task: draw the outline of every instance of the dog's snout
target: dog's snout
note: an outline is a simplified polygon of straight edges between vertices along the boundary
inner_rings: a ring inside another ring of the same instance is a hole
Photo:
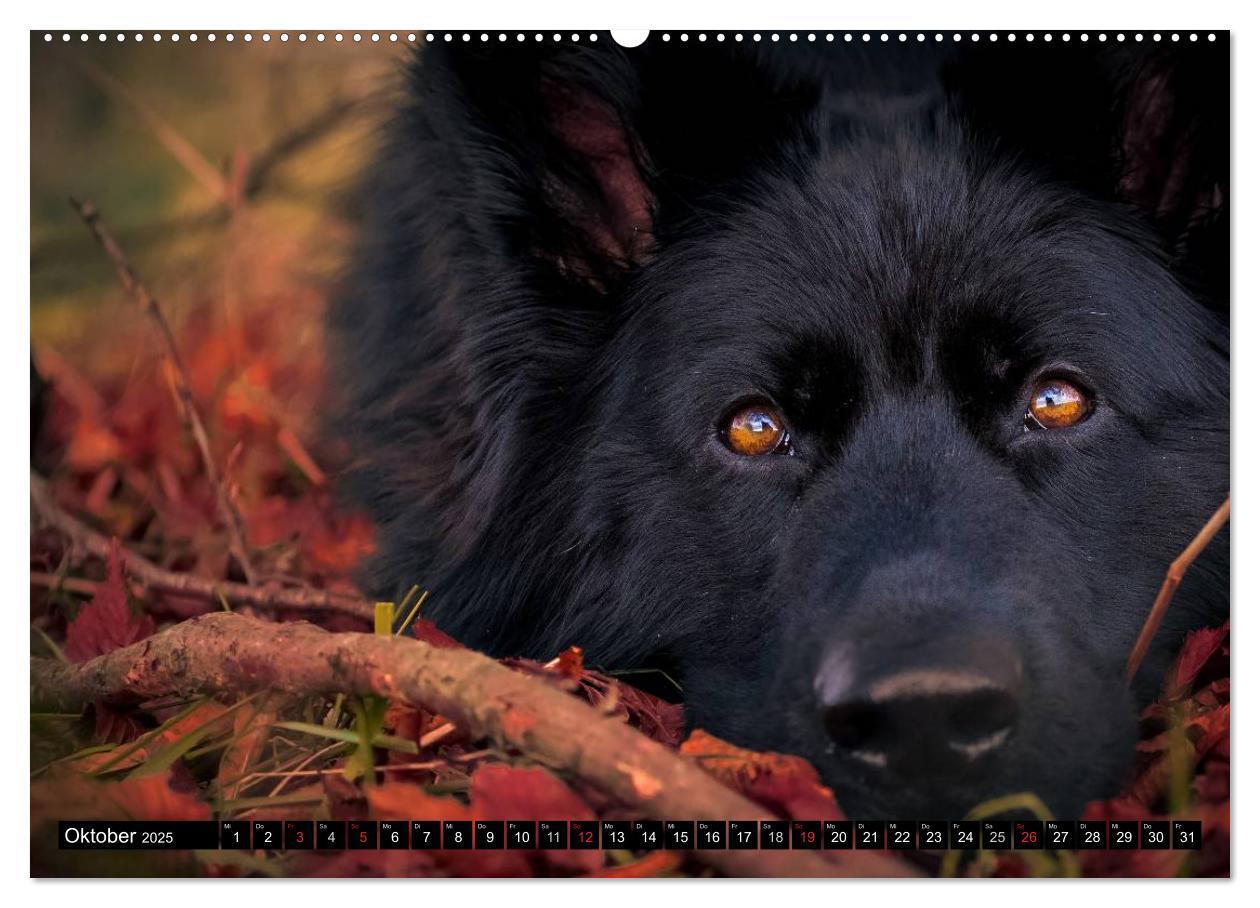
[[[899,667],[860,669],[846,647],[824,659],[815,682],[824,727],[837,755],[902,778],[937,776],[980,771],[1014,734],[1018,722],[1020,670],[1011,646],[988,643],[934,647],[937,659],[919,661],[899,660]]]

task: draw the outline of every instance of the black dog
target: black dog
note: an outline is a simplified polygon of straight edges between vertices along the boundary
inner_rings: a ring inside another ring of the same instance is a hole
[[[1133,748],[1136,703],[1149,698],[1186,630],[1222,621],[1228,612],[1228,541],[1220,537],[1192,569],[1134,688],[1127,689],[1123,666],[1168,565],[1228,494],[1227,48],[1017,46],[948,53],[917,46],[664,44],[622,51],[606,36],[594,45],[426,45],[409,73],[408,91],[368,185],[361,248],[331,319],[342,402],[335,425],[356,452],[349,485],[380,522],[382,547],[371,583],[388,595],[417,582],[433,588],[430,616],[465,643],[497,653],[547,657],[574,643],[606,667],[657,666],[680,681],[691,722],[742,745],[801,753],[817,766],[847,812],[879,816],[957,816],[987,797],[1031,789],[1065,816],[1119,785]]]

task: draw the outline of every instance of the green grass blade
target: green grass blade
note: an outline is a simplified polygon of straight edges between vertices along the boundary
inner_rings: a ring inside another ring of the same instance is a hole
[[[276,722],[273,727],[288,730],[356,745],[362,744],[360,736],[355,730],[349,729],[330,728],[310,723],[292,721]],[[378,733],[371,738],[371,746],[412,754],[418,754],[418,748],[415,742],[393,736]]]

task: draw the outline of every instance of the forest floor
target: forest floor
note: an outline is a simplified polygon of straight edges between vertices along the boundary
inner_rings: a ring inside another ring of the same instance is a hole
[[[489,732],[473,703],[425,703],[370,678],[338,692],[231,678],[152,690],[140,655],[198,616],[231,613],[264,645],[275,622],[307,621],[327,631],[421,640],[416,652],[468,653],[425,619],[425,577],[382,623],[354,585],[355,567],[374,545],[370,522],[338,504],[333,483],[348,454],[319,432],[323,369],[321,314],[354,218],[343,194],[379,119],[397,54],[346,49],[317,68],[278,48],[258,52],[248,67],[219,67],[208,48],[174,62],[165,48],[125,58],[106,49],[72,59],[40,45],[35,60],[33,143],[32,246],[32,418],[31,651],[34,667],[63,678],[94,658],[135,659],[122,687],[74,708],[31,707],[32,872],[41,875],[563,875],[642,876],[779,871],[750,857],[743,867],[686,851],[364,851],[66,852],[54,848],[56,819],[637,819],[653,797],[642,780],[623,790],[600,767],[556,765],[564,740],[535,741],[500,715]],[[835,872],[1122,876],[1215,875],[1229,872],[1229,625],[1190,636],[1162,697],[1146,709],[1130,783],[1121,797],[1089,806],[1085,819],[1173,817],[1203,821],[1202,851],[985,852],[970,857],[854,860]],[[699,771],[763,815],[808,821],[843,817],[843,806],[799,757],[747,752],[684,725],[682,708],[632,687],[634,676],[587,664],[576,647],[545,663],[503,659],[511,674],[531,680],[521,702],[562,692],[664,749],[644,748],[643,764],[663,773]],[[1050,819],[1030,793],[973,812]],[[212,71],[219,80],[214,96],[196,98],[198,81]],[[817,872],[819,865],[789,863],[780,872]]]

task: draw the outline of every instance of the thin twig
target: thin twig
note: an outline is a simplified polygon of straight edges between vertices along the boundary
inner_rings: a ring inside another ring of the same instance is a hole
[[[348,115],[365,107],[367,102],[377,93],[373,91],[362,91],[338,98],[292,130],[274,140],[272,144],[255,155],[245,168],[243,195],[248,198],[257,195],[275,168],[326,135],[341,124]]]
[[[83,596],[94,596],[99,588],[100,582],[82,578],[68,577],[32,570],[30,574],[31,585],[54,591],[64,591]]]
[[[312,777],[344,774],[344,767],[335,767],[327,769],[254,772],[243,778],[246,783],[267,778],[298,777]],[[444,768],[448,763],[441,759],[423,762],[396,764],[384,764],[376,766],[375,770],[379,772],[424,771]]]
[[[1130,654],[1127,665],[1127,681],[1132,682],[1160,626],[1174,594],[1188,569],[1230,518],[1230,499],[1228,495],[1224,502],[1217,510],[1185,549],[1171,564],[1142,629]]]
[[[296,764],[295,768],[284,773],[280,780],[267,796],[271,798],[278,797],[282,791],[295,776],[297,772],[319,759],[332,754],[336,751],[347,747],[346,742],[336,742],[308,755]]]
[[[127,573],[146,588],[169,594],[175,594],[217,603],[222,598],[235,605],[246,605],[270,611],[282,609],[308,613],[344,613],[370,624],[374,613],[373,603],[353,596],[308,588],[286,588],[271,584],[255,586],[227,581],[216,581],[194,575],[168,571],[131,550],[124,550]],[[65,534],[77,547],[100,559],[108,559],[111,545],[110,539],[68,514],[57,505],[45,479],[32,472],[30,476],[32,507],[43,522]]]
[[[182,418],[190,429],[199,452],[207,479],[215,493],[220,512],[229,532],[230,547],[248,583],[255,584],[255,573],[245,545],[242,519],[222,480],[211,449],[207,431],[196,406],[173,332],[157,301],[141,281],[111,234],[104,225],[97,210],[90,201],[72,200],[72,204],[114,265],[119,279],[124,288],[155,323],[162,340],[164,357],[168,364]]]
[[[307,451],[291,428],[285,425],[281,425],[276,437],[278,445],[284,450],[294,464],[303,474],[313,486],[322,487],[327,486],[327,476]]]
[[[106,71],[79,54],[72,54],[67,56],[72,64],[106,91],[120,99],[134,110],[152,131],[159,142],[192,177],[222,202],[228,200],[227,183],[222,173],[217,169],[181,134],[161,117],[155,110],[142,100],[123,83]]]
[[[451,723],[446,723],[420,736],[418,743],[419,748],[426,749],[444,740],[456,731],[456,726]]]

